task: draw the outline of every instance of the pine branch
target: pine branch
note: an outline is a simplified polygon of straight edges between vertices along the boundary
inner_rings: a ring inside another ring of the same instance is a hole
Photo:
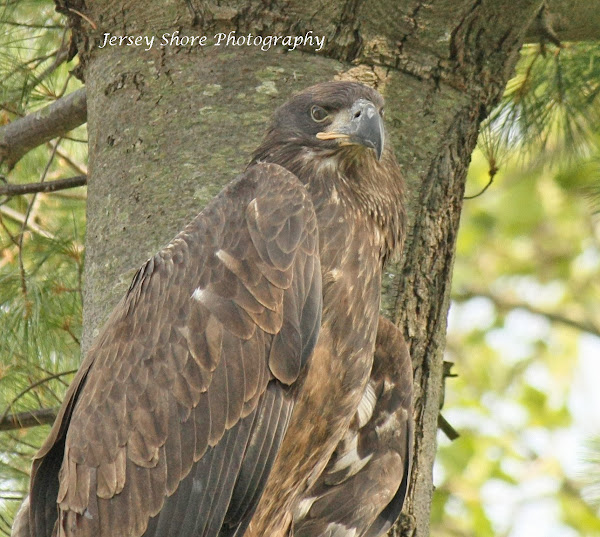
[[[22,414],[35,414],[36,411],[25,412],[14,414],[10,414],[9,411],[10,407],[26,394],[38,387],[52,380],[58,379],[64,376],[76,373],[76,369],[67,371],[50,375],[29,385],[13,398],[11,402],[7,406],[5,412],[0,416],[0,430],[2,430],[1,425],[10,416],[18,416]]]
[[[20,272],[21,276],[23,296],[26,300],[26,303],[29,304],[27,277],[24,259],[24,247],[23,249],[26,228],[29,220],[32,215],[34,208],[39,207],[39,199],[36,192],[29,201],[28,205],[21,228],[18,241],[18,259]],[[44,183],[49,170],[57,151],[61,139],[59,139],[45,167],[40,179],[40,183]],[[35,220],[33,217],[31,221]]]
[[[4,215],[11,220],[18,223],[22,225],[25,221],[25,215],[7,206],[0,206],[0,215]],[[27,228],[31,231],[41,236],[47,238],[52,239],[55,237],[53,235],[39,226],[33,222],[29,221],[27,224]]]
[[[83,175],[46,182],[44,182],[21,184],[8,184],[0,185],[0,195],[11,197],[26,194],[43,192],[44,193],[54,192],[86,185],[87,181],[87,176]]]
[[[0,431],[4,431],[21,429],[33,427],[41,425],[52,424],[56,418],[59,407],[47,408],[31,411],[27,411],[11,414],[7,414],[0,419]]]
[[[29,89],[32,90],[39,84],[51,75],[64,63],[69,60],[69,48],[64,46],[64,42],[63,45],[56,53],[55,58],[51,65],[47,67],[44,71],[38,75],[34,76],[33,80],[29,85]]]
[[[86,122],[87,115],[86,100],[86,91],[84,87],[58,100],[46,107],[22,118],[17,119],[4,127],[0,128],[0,161],[7,164],[10,169],[28,152],[38,146],[54,138],[61,136],[80,125]]]
[[[64,25],[54,24],[48,24],[50,25],[18,22],[18,21],[5,20],[1,23],[8,26],[14,26],[14,27],[34,29],[53,30],[60,30],[64,29]]]

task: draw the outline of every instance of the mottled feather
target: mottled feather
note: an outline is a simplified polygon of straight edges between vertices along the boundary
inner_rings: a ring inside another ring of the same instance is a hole
[[[412,414],[412,366],[406,344],[399,330],[385,318],[380,317],[377,335],[375,357],[368,385],[353,420],[319,478],[298,503],[294,514],[293,537],[376,537],[386,532],[399,515],[406,495],[412,460],[413,425]]]
[[[125,298],[116,308],[82,365],[50,436],[34,462],[32,498],[46,497],[60,477],[60,487],[53,497],[58,500],[58,536],[160,535],[164,527],[176,523],[181,535],[190,535],[199,527],[214,535],[229,510],[235,511],[237,524],[252,510],[258,488],[251,499],[237,492],[236,503],[229,505],[239,474],[251,482],[257,456],[264,458],[258,481],[271,465],[294,402],[288,392],[314,348],[320,322],[321,292],[315,213],[306,190],[291,173],[274,164],[257,164],[225,189],[172,243],[148,261],[136,274]],[[55,517],[36,508],[32,514],[37,537],[52,535]],[[266,453],[255,449],[245,466],[245,450],[262,443],[261,434],[268,438]],[[278,409],[266,428],[256,416],[271,412],[271,406]],[[184,503],[178,495],[194,491],[196,501]],[[183,526],[173,515],[190,522]],[[198,491],[197,480],[206,484]],[[312,317],[307,323],[303,310]],[[269,208],[275,199],[277,210]]]

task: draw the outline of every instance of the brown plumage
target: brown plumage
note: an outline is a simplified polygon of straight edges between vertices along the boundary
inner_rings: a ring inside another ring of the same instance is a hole
[[[296,505],[293,521],[293,537],[374,537],[387,532],[400,513],[407,490],[412,458],[413,425],[412,420],[412,366],[407,346],[399,330],[387,319],[380,317],[377,333],[374,361],[370,377],[356,413],[321,475]]]
[[[30,521],[35,537],[181,536],[284,536],[290,531],[293,514],[308,488],[314,485],[356,413],[371,374],[377,329],[382,264],[400,246],[403,229],[402,180],[391,150],[383,150],[382,96],[359,84],[340,82],[317,85],[295,96],[277,111],[272,125],[246,172],[233,181],[166,247],[141,268],[86,357],[67,394],[50,435],[34,461],[30,495]]]

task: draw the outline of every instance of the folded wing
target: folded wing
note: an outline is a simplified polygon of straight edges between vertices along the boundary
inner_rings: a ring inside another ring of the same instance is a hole
[[[212,203],[165,248],[139,269],[127,293],[112,314],[78,372],[47,441],[35,459],[32,475],[30,519],[34,536],[179,536],[231,534],[245,526],[258,500],[287,426],[294,401],[293,387],[313,349],[319,331],[322,300],[316,219],[310,198],[296,177],[276,164],[256,164],[226,188]]]

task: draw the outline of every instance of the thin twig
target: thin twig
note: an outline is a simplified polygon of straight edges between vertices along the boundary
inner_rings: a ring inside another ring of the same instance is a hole
[[[18,254],[19,268],[21,280],[21,284],[23,295],[26,301],[28,296],[27,287],[26,276],[23,257],[23,247],[25,232],[27,228],[27,224],[33,209],[37,197],[37,193],[34,193],[25,213],[24,219],[19,237]],[[48,172],[56,154],[60,141],[59,139],[44,169],[40,179],[40,183],[44,183]]]
[[[452,300],[463,301],[478,297],[489,298],[500,310],[523,309],[533,314],[542,316],[553,322],[556,322],[596,336],[600,337],[600,327],[590,321],[574,319],[558,313],[541,309],[526,302],[514,301],[503,298],[484,290],[470,290],[452,294]]]
[[[47,375],[52,375],[55,374],[51,371],[43,367],[40,364],[36,364],[35,367],[42,372]],[[61,383],[67,388],[69,385],[69,383],[64,381],[60,376],[59,378],[55,379],[57,380]]]
[[[69,7],[67,7],[68,11],[72,12],[76,14],[89,23],[91,27],[95,30],[97,30],[97,25],[87,16],[81,12]]]
[[[77,138],[73,136],[66,135],[62,137],[65,140],[77,143],[86,144],[88,144],[88,139],[82,138]]]
[[[79,175],[73,177],[46,182],[31,183],[23,184],[8,184],[0,185],[0,195],[3,195],[11,197],[21,195],[41,192],[46,193],[54,192],[86,185],[87,181],[87,176],[83,175]]]
[[[3,215],[20,224],[24,223],[25,219],[23,214],[9,207],[4,206],[0,206],[0,215]],[[45,238],[51,239],[55,238],[52,234],[42,228],[33,222],[27,222],[27,228],[31,231]],[[12,240],[13,236],[7,228],[0,216],[0,224]],[[15,236],[13,241],[18,248],[18,241]]]
[[[8,431],[5,434],[12,440],[16,443],[21,444],[30,448],[36,452],[39,450],[39,445],[35,445],[30,442],[26,441],[24,438],[15,436],[15,435]]]
[[[68,154],[58,149],[57,154],[61,159],[79,175],[87,175],[87,168],[84,166],[77,163],[70,158]],[[53,148],[54,146],[49,141],[49,147]]]
[[[488,175],[489,173],[489,180],[488,182],[480,192],[474,195],[470,196],[464,196],[463,198],[464,200],[468,200],[476,198],[480,196],[485,193],[486,190],[490,187],[493,182],[494,178],[498,171],[498,169],[494,166],[492,166],[489,170]]]
[[[438,416],[438,427],[446,436],[450,441],[454,441],[460,437],[460,434],[456,430],[444,417],[441,413]]]
[[[540,38],[540,44],[543,50],[545,46],[546,41],[549,41],[559,48],[563,48],[563,44],[552,26],[552,23],[548,6],[545,1],[537,16],[533,25]]]
[[[5,410],[0,418],[0,424],[3,423],[9,414],[10,409],[19,399],[25,395],[30,391],[43,384],[55,379],[71,374],[76,373],[77,369],[76,369],[54,374],[46,377],[36,382],[29,385],[15,396],[7,406]]]
[[[56,49],[50,53],[32,58],[22,63],[18,68],[24,68],[34,63],[36,68],[42,63],[51,58],[57,55],[60,49]],[[31,69],[26,69],[29,70]]]
[[[11,233],[11,232],[6,225],[3,218],[2,217],[3,207],[0,207],[0,225],[4,230],[13,244],[13,245],[18,247],[18,242],[16,236]]]
[[[56,98],[62,98],[66,92],[68,86],[71,79],[73,75],[69,72],[63,85],[63,86],[56,96]]]
[[[42,82],[53,73],[64,63],[69,60],[69,45],[65,43],[68,30],[69,29],[65,28],[63,34],[60,48],[57,50],[55,58],[51,65],[46,68],[43,72],[33,78],[32,84],[28,84],[31,91],[34,87]]]
[[[10,106],[6,103],[1,103],[0,105],[0,109],[5,111],[15,116],[20,117],[24,117],[25,114],[21,112],[21,111]]]
[[[69,319],[66,319],[61,328],[67,332],[67,333],[72,339],[76,344],[79,348],[81,344],[79,339],[71,329]],[[77,290],[73,290],[73,292],[77,292]]]
[[[35,400],[39,408],[43,407],[42,401],[37,389],[32,391],[32,396]],[[30,374],[27,375],[27,380],[29,384],[33,383],[34,381],[34,377]],[[44,385],[43,385],[39,387],[44,389],[45,385]]]
[[[37,24],[23,23],[15,21],[2,21],[2,24],[9,26],[13,26],[34,29],[53,30],[60,29],[64,29],[64,25],[49,25]]]

